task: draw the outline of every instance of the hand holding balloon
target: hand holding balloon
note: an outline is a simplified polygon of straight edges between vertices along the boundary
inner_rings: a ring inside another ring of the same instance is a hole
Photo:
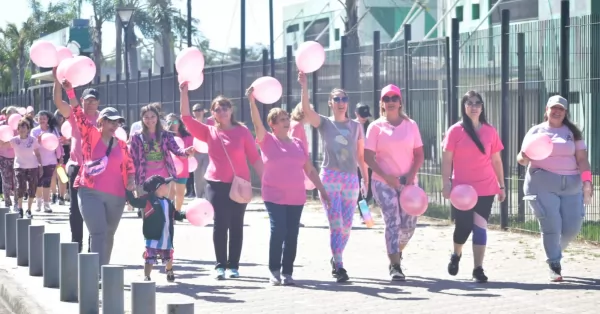
[[[181,82],[179,86],[180,92],[185,93],[189,92],[188,91],[188,82]]]
[[[307,79],[305,73],[301,72],[298,72],[298,79],[297,77],[298,82],[301,86],[302,88],[306,88],[307,86]]]
[[[248,99],[251,102],[249,103],[254,103],[255,101],[254,94],[253,96],[254,88],[255,87],[251,86],[246,90],[245,94]]]

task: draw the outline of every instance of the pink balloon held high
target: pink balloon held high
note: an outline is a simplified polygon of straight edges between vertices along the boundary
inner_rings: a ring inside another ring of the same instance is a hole
[[[466,211],[470,210],[476,206],[478,200],[478,196],[476,190],[470,185],[462,184],[464,185],[458,185],[452,188],[450,195],[450,201],[455,208],[462,211]]]
[[[73,57],[72,53],[68,48],[63,46],[58,46],[60,47],[56,47],[57,53],[57,63],[59,66],[61,62],[67,59],[72,59]]]
[[[296,57],[295,57],[297,68],[302,72],[307,73],[311,73],[318,70],[324,64],[326,55],[323,47],[318,42],[314,41],[306,41],[300,45],[296,51]]]
[[[187,78],[183,77],[180,75],[178,75],[178,81],[180,84],[184,82],[188,82],[188,90],[195,90],[199,88],[203,84],[204,76],[203,72],[199,72],[192,78]]]
[[[419,187],[415,185],[406,185],[402,190],[400,194],[399,200],[401,208],[409,215],[414,216],[420,216],[425,213],[428,207],[428,197],[424,190]]]
[[[34,42],[30,48],[30,57],[31,61],[39,67],[46,68],[52,68],[58,66],[58,54],[56,48],[53,43],[43,40],[39,40]]]
[[[536,133],[538,134],[533,134],[526,137],[525,138],[522,145],[522,150],[527,156],[529,158],[533,160],[542,160],[547,158],[552,153],[553,147],[552,139],[548,135],[541,133]]]
[[[268,76],[264,76],[255,80],[252,84],[253,89],[254,87],[253,95],[255,99],[264,104],[272,104],[276,102],[281,98],[282,94],[282,86],[280,82],[276,79],[272,77]]]
[[[74,87],[85,85],[91,82],[94,78],[96,74],[96,67],[94,62],[89,58],[85,56],[76,56],[73,60],[66,71],[66,78],[72,85]]]
[[[180,83],[184,81],[192,81],[199,75],[197,74],[203,71],[205,63],[204,57],[202,53],[198,48],[194,47],[187,47],[180,52],[177,56],[175,63],[177,71],[179,75],[180,79],[184,79]]]

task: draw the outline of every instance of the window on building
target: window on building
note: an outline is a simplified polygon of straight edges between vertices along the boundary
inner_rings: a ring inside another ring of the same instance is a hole
[[[339,41],[340,39],[340,29],[338,28],[337,27],[334,31],[334,39],[335,41]]]
[[[506,9],[510,11],[510,21],[512,22],[530,20],[537,20],[539,17],[539,0],[512,0],[510,1],[504,1],[498,5],[491,15],[492,23],[497,24],[501,23],[501,15],[502,10]],[[497,0],[490,0],[490,9],[499,1]],[[543,0],[544,3],[548,0]]]
[[[464,21],[463,20],[464,8],[463,6],[456,6],[455,12],[456,14],[456,19],[460,22]]]
[[[328,48],[330,45],[330,40],[329,35],[330,37],[329,24],[329,18],[324,18],[313,21],[315,22],[308,21],[304,23],[304,41],[318,41],[324,48]]]
[[[480,4],[478,3],[474,3],[476,4],[472,4],[472,20],[478,20],[480,17]]]
[[[289,25],[286,30],[287,33],[291,33],[298,32],[299,30],[299,25],[297,24],[292,24],[294,25]]]

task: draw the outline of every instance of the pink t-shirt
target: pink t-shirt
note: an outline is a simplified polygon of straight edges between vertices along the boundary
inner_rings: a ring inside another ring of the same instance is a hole
[[[444,151],[453,152],[453,166],[452,185],[468,184],[474,188],[479,196],[489,196],[498,194],[500,190],[495,172],[493,168],[491,155],[502,151],[504,147],[495,128],[488,124],[483,124],[477,133],[485,149],[485,155],[480,151],[459,122],[453,125],[447,130],[443,145]]]
[[[33,169],[39,167],[39,163],[34,151],[40,148],[37,138],[29,135],[26,139],[22,139],[18,136],[14,136],[10,141],[11,145],[14,150],[15,154],[14,164],[14,168],[25,169]]]
[[[164,178],[170,177],[166,167],[163,153],[161,147],[160,143],[157,142],[155,133],[151,133],[149,137],[151,139],[148,141],[144,141],[143,144],[144,152],[146,160],[146,179],[154,175],[158,175]]]
[[[181,174],[177,176],[178,179],[187,178],[189,178],[189,158],[186,156],[173,156],[173,158],[177,158],[182,161],[183,166],[183,170]],[[188,136],[182,137],[178,134],[177,136],[181,137],[183,141],[184,145],[183,149],[184,148],[187,148],[193,146],[193,138],[192,136]],[[191,157],[194,158],[196,157]]]
[[[70,149],[71,149],[70,156],[70,162],[79,165],[81,165],[83,161],[81,138],[81,134],[78,127],[75,116],[73,112],[65,122],[66,123],[70,123],[72,127],[72,135]],[[87,115],[86,116],[89,122],[90,122],[96,127],[98,115],[93,116]]]
[[[60,144],[55,150],[49,150],[40,145],[39,151],[42,163],[43,166],[52,165],[56,165],[58,160],[63,154],[62,150],[64,150]],[[31,130],[31,135],[36,138],[44,133],[50,133],[55,135],[59,138],[58,131],[50,132],[49,130],[43,131],[39,125]]]
[[[308,142],[306,132],[304,128],[304,124],[297,121],[292,120],[290,124],[290,128],[289,131],[288,136],[297,138],[298,139],[303,143],[304,150],[309,153]]]
[[[548,135],[552,139],[553,149],[549,157],[543,160],[536,161],[532,160],[529,167],[535,168],[539,168],[561,175],[576,175],[580,173],[575,155],[576,150],[586,150],[587,146],[583,140],[574,141],[574,136],[567,126],[564,125],[558,128],[551,128],[546,121],[533,127],[527,133],[525,138],[530,135],[541,133]]]
[[[105,193],[120,197],[125,197],[125,187],[122,175],[121,166],[123,162],[123,155],[119,145],[113,147],[108,158],[108,162],[105,171],[94,177],[94,189]],[[92,159],[95,160],[99,159],[106,155],[107,145],[101,140],[99,140],[92,153]]]
[[[207,143],[208,148],[209,164],[205,176],[207,180],[231,183],[233,180],[234,173],[221,142],[221,138],[235,170],[235,175],[249,181],[250,179],[250,172],[248,166],[248,162],[254,164],[259,158],[258,151],[253,136],[249,129],[244,126],[237,126],[224,131],[217,129],[217,127],[207,125],[200,122],[189,116],[182,116],[182,120],[190,133],[199,140]]]
[[[262,180],[262,197],[264,201],[282,205],[304,205],[306,201],[306,194],[304,182],[304,166],[308,158],[308,153],[304,150],[303,143],[298,139],[293,137],[291,142],[282,142],[276,136],[271,133],[267,133],[262,141],[258,143],[262,154],[262,160],[264,164]]]
[[[366,132],[365,148],[375,152],[377,163],[385,173],[398,177],[405,175],[410,171],[414,161],[414,149],[418,148],[423,146],[419,128],[416,122],[410,119],[405,120],[399,125],[395,127],[382,118],[371,122]],[[383,178],[374,172],[371,179],[382,182],[386,182]]]

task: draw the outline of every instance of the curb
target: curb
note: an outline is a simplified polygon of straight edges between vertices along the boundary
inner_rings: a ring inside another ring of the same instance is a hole
[[[14,277],[10,275],[6,269],[0,269],[0,302],[4,302],[9,309],[15,314],[45,314],[44,310],[28,296],[28,292],[22,287]]]

